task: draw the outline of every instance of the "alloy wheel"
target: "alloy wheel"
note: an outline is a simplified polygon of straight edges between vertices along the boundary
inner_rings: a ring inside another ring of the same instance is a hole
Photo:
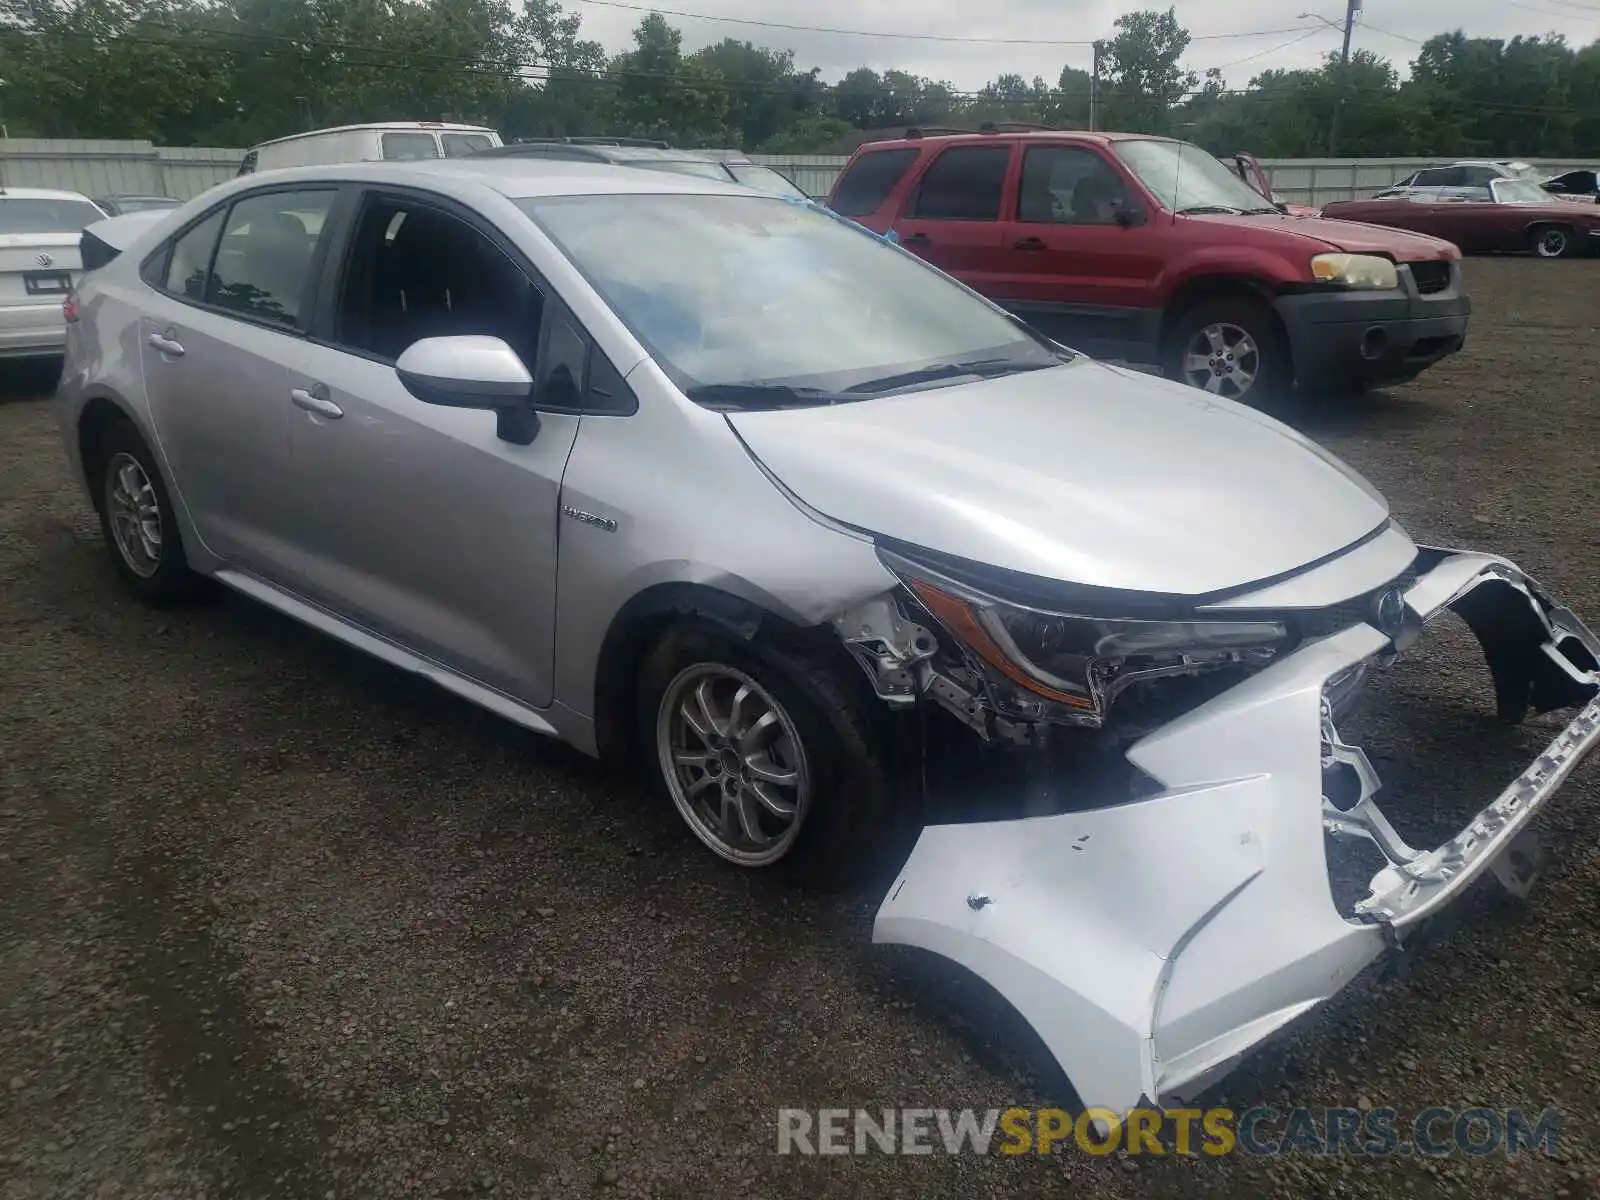
[[[1558,228],[1552,228],[1541,231],[1536,242],[1536,252],[1540,257],[1555,258],[1561,257],[1566,253],[1568,245],[1568,235],[1566,231]]]
[[[1250,333],[1238,325],[1226,322],[1216,322],[1199,329],[1185,347],[1182,368],[1184,380],[1191,386],[1232,399],[1239,399],[1249,392],[1254,385],[1262,365],[1259,347]]]
[[[742,866],[761,867],[777,861],[791,849],[812,800],[810,773],[802,741],[792,718],[765,687],[741,670],[724,664],[700,663],[685,668],[667,686],[659,708],[656,737],[661,769],[676,807],[698,837],[719,856]]]
[[[125,452],[117,452],[109,461],[106,474],[105,501],[114,542],[125,564],[140,578],[149,578],[155,575],[161,564],[163,526],[160,505],[151,481],[137,458]]]

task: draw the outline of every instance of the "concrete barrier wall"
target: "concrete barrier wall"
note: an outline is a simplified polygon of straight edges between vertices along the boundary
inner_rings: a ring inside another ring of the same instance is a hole
[[[186,200],[235,175],[244,151],[224,148],[158,148],[148,141],[74,140],[15,138],[0,140],[0,185],[55,188],[81,192],[92,197],[114,194],[166,195]]]
[[[187,199],[235,176],[245,151],[231,148],[159,148],[146,141],[92,141],[19,138],[0,140],[0,185],[52,187],[83,192],[93,197],[113,193],[166,195]],[[1397,158],[1387,159],[1266,159],[1261,161],[1275,189],[1289,202],[1314,205],[1368,196],[1410,173],[1444,161],[1436,158]],[[826,196],[847,160],[845,156],[753,155],[755,159],[785,173],[812,196]],[[1552,175],[1586,164],[1546,159],[1529,160]]]

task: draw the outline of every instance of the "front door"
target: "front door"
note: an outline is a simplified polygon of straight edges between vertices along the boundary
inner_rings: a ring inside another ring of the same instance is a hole
[[[935,157],[912,187],[903,213],[893,225],[902,245],[931,264],[951,274],[984,295],[993,296],[999,280],[997,258],[1001,240],[1000,217],[1008,194],[1013,144],[1007,140],[990,143],[949,147]]]
[[[1093,353],[1120,355],[1148,340],[1153,290],[1162,265],[1163,230],[1151,224],[1122,225],[1116,215],[1131,199],[1122,177],[1098,152],[1087,146],[1035,145],[1025,148],[1014,219],[1002,223],[1002,279],[996,292],[1006,305],[1058,340]]]
[[[298,540],[294,586],[322,606],[531,707],[543,707],[551,698],[559,499],[562,474],[582,418],[574,413],[540,413],[540,431],[529,446],[498,439],[495,413],[426,405],[400,384],[393,362],[413,341],[432,336],[486,334],[502,338],[518,351],[537,382],[564,365],[582,380],[583,359],[573,365],[573,334],[561,309],[483,227],[465,215],[410,196],[373,193],[365,198],[354,228],[326,345],[312,345],[288,381],[293,395],[292,443],[308,518]]]
[[[139,341],[145,385],[160,446],[202,543],[230,564],[271,576],[281,568],[287,540],[293,536],[295,482],[290,443],[290,390],[287,363],[298,356],[304,341],[301,329],[313,294],[321,224],[339,193],[327,188],[250,193],[203,219],[175,241],[140,324]]]

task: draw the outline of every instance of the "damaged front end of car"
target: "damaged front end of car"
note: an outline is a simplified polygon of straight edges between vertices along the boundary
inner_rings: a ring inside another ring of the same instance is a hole
[[[1071,592],[990,595],[957,565],[884,548],[879,554],[903,586],[844,614],[833,624],[889,705],[940,704],[983,738],[1039,750],[1054,729],[1112,738],[1142,786],[1013,820],[927,825],[875,918],[874,941],[923,947],[961,964],[994,986],[1037,1031],[1086,1106],[1118,1112],[1190,1099],[1231,1070],[1246,1052],[1335,993],[1486,873],[1520,895],[1532,883],[1531,820],[1600,738],[1600,639],[1511,563],[1491,555],[1416,547],[1397,531],[1367,557],[1402,550],[1406,566],[1376,587],[1334,603],[1279,607],[1289,585],[1271,585],[1174,615],[1153,598],[1099,593],[1068,609]],[[1399,833],[1379,802],[1381,781],[1366,753],[1341,735],[1340,724],[1368,677],[1413,650],[1427,625],[1447,612],[1461,618],[1482,647],[1501,720],[1577,707],[1577,714],[1491,802],[1440,844],[1416,848]],[[1349,904],[1335,898],[1328,845],[1344,839],[1375,848],[1383,864]]]

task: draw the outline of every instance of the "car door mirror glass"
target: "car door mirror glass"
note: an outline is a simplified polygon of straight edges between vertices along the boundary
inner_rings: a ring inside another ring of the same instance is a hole
[[[394,365],[399,380],[410,394],[426,403],[448,407],[494,410],[497,414],[497,436],[520,445],[530,443],[539,425],[530,403],[533,378],[517,353],[502,339],[484,335],[455,335],[422,339],[408,346]]]
[[[1148,214],[1143,206],[1133,201],[1122,201],[1116,209],[1115,218],[1117,224],[1126,228],[1142,226],[1148,222]]]

